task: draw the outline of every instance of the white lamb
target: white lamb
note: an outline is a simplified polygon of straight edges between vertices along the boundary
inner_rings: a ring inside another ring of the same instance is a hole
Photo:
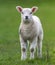
[[[34,59],[34,56],[36,48],[37,46],[37,56],[40,58],[42,58],[42,47],[43,33],[43,29],[39,18],[38,17],[33,15],[33,13],[37,11],[38,9],[39,8],[35,6],[31,8],[23,8],[20,6],[18,6],[16,7],[17,11],[21,13],[21,23],[19,29],[20,35],[19,33],[20,38],[21,48],[21,60],[25,60],[27,57],[27,50],[28,42],[26,41],[29,41],[30,45],[30,59]]]

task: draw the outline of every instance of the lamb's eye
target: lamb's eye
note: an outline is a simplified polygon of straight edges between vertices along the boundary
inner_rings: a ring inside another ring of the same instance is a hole
[[[32,14],[32,12],[29,13]]]
[[[22,14],[24,14],[23,11]]]

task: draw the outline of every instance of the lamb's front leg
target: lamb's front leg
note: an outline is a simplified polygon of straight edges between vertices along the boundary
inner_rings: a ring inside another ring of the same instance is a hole
[[[37,42],[37,38],[34,38],[30,45],[30,59],[34,59],[34,55],[36,50]]]
[[[27,52],[26,54],[27,48],[27,42],[22,39],[22,37],[20,37],[21,49],[21,60],[25,60],[27,57]]]

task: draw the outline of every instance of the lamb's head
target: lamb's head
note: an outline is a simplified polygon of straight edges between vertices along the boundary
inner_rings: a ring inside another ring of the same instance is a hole
[[[38,9],[39,8],[35,6],[31,8],[23,8],[20,6],[16,6],[17,11],[21,13],[22,20],[26,23],[28,23],[32,21],[32,17],[33,13],[37,11]]]

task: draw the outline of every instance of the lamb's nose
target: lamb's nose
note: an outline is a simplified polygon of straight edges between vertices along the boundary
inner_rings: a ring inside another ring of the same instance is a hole
[[[25,16],[26,19],[28,19],[28,16]]]

